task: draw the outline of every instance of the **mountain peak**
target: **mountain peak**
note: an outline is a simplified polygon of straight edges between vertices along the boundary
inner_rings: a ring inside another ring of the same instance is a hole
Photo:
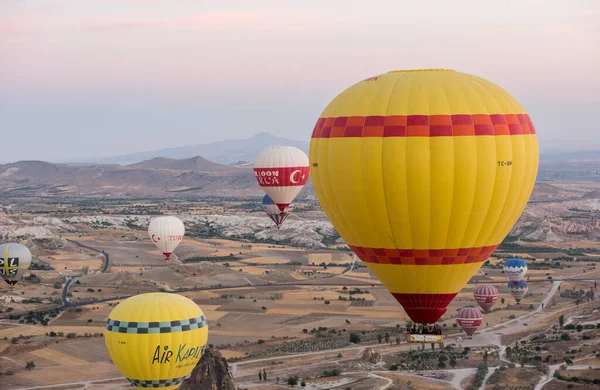
[[[235,139],[203,144],[199,144],[139,153],[102,159],[103,160],[93,162],[128,164],[132,164],[159,158],[175,159],[179,160],[184,159],[196,158],[224,165],[232,165],[240,161],[252,161],[267,147],[279,145],[294,146],[308,153],[309,141],[300,141],[283,138],[267,132],[260,132],[247,139]]]

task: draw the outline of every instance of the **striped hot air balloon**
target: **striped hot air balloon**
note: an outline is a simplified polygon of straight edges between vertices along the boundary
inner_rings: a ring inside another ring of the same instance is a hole
[[[524,277],[527,272],[527,266],[526,262],[522,259],[518,258],[512,258],[505,261],[503,269],[505,274],[510,281],[516,281],[520,280]]]
[[[287,206],[282,212],[279,208],[275,203],[269,196],[270,195],[265,195],[262,200],[263,208],[265,212],[271,219],[276,225],[278,229],[285,220],[289,215],[292,209],[292,206]]]
[[[468,336],[472,336],[481,324],[483,319],[483,315],[477,308],[473,307],[462,307],[458,312],[456,319],[457,324],[463,329]]]
[[[309,176],[308,158],[304,152],[297,148],[289,146],[274,146],[266,149],[258,155],[254,163],[254,171],[257,182],[275,203],[282,212],[287,208],[302,189],[308,180]]]
[[[516,301],[518,303],[520,303],[520,300],[524,297],[528,290],[528,285],[526,281],[524,280],[520,280],[516,281],[512,281],[508,282],[508,286],[510,293]]]
[[[494,304],[498,298],[498,290],[494,286],[490,285],[483,285],[477,287],[474,291],[473,296],[474,294],[474,299],[485,312],[489,311]]]
[[[478,77],[454,71],[432,69],[413,71],[394,71],[364,80],[343,91],[325,108],[314,128],[309,151],[311,174],[316,193],[323,209],[343,239],[389,290],[415,323],[434,323],[444,314],[449,303],[507,235],[522,212],[532,191],[538,167],[538,142],[533,124],[523,108],[511,95],[495,84]]]

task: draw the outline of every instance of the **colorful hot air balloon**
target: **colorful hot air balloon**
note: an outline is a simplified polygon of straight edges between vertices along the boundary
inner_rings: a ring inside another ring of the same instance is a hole
[[[468,336],[472,336],[480,325],[482,324],[483,315],[477,308],[473,307],[462,307],[458,312],[456,319],[457,324],[463,329]]]
[[[525,207],[534,184],[538,165],[538,141],[531,120],[517,101],[497,85],[478,77],[459,72],[435,69],[415,71],[394,71],[361,81],[342,92],[328,105],[316,123],[310,145],[310,165],[315,191],[325,212],[343,239],[395,297],[415,323],[434,323],[444,314],[449,303],[507,235]]]
[[[275,146],[266,149],[257,157],[254,163],[254,172],[258,183],[274,202],[282,212],[287,208],[302,189],[308,179],[309,175],[308,158],[304,152],[297,148],[289,146]]]
[[[510,293],[516,301],[518,303],[520,303],[520,301],[528,291],[528,285],[526,281],[524,280],[519,280],[517,281],[512,281],[508,282],[508,286]]]
[[[262,200],[262,204],[265,212],[271,219],[276,225],[278,229],[280,226],[290,214],[292,206],[287,206],[282,212],[279,208],[275,203],[269,196],[270,195],[265,195]]]
[[[474,291],[473,296],[474,294],[474,299],[485,312],[489,311],[494,304],[498,298],[498,290],[494,286],[490,285],[483,285],[477,287]]]
[[[131,297],[123,301],[112,310],[106,323],[105,343],[113,362],[132,385],[139,389],[149,388],[176,389],[185,378],[189,376],[203,354],[208,339],[208,329],[206,319],[202,311],[192,300],[177,294],[161,293],[148,293]]]
[[[166,257],[168,259],[173,251],[180,243],[183,239],[185,232],[185,228],[183,223],[179,218],[172,216],[162,216],[152,219],[148,228],[148,232],[151,239],[155,245]]]
[[[24,274],[30,267],[32,259],[32,255],[29,249],[24,245],[17,243],[7,243],[0,245],[0,276],[12,287],[22,278]]]
[[[520,280],[524,277],[527,272],[527,266],[526,262],[522,259],[518,258],[512,258],[505,261],[503,270],[508,279],[512,281],[516,281]]]

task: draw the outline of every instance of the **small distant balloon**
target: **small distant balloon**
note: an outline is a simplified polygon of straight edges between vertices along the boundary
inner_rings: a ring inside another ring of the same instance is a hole
[[[171,254],[183,239],[185,232],[185,228],[183,223],[179,218],[172,216],[161,216],[153,219],[151,221],[148,228],[148,233],[150,238],[155,245],[166,257],[168,259]]]
[[[522,259],[518,258],[512,258],[505,261],[503,270],[508,279],[512,281],[516,281],[520,280],[524,277],[528,270],[526,262]]]
[[[494,286],[490,285],[483,285],[477,287],[474,291],[473,296],[474,294],[474,299],[478,304],[485,312],[489,311],[494,304],[498,298],[498,290]]]
[[[516,281],[512,281],[508,282],[508,286],[510,293],[516,301],[518,304],[523,297],[524,297],[528,290],[528,285],[526,281],[524,280],[520,280]]]
[[[105,343],[113,362],[130,383],[138,389],[152,388],[175,389],[189,376],[204,352],[208,337],[207,321],[201,309],[191,300],[181,295],[165,293],[148,293],[131,297],[123,301],[112,310],[106,323],[105,336]]]
[[[262,200],[263,208],[265,212],[276,225],[279,228],[282,223],[287,219],[292,210],[292,206],[291,205],[287,207],[282,211],[279,208],[275,203],[269,196],[270,195],[265,195]]]
[[[30,267],[32,259],[32,255],[29,249],[24,245],[17,243],[7,243],[0,245],[0,276],[12,287],[22,278],[24,274]]]
[[[463,329],[468,336],[472,336],[481,324],[483,319],[483,315],[477,308],[473,307],[464,307],[459,310],[457,316],[456,321],[459,326]]]

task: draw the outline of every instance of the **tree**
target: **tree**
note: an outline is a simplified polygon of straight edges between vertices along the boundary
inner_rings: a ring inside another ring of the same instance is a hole
[[[28,361],[26,365],[26,369],[29,370],[31,370],[35,368],[35,364],[34,361]]]
[[[504,304],[505,302],[505,298],[502,297],[501,299],[501,303]]]
[[[308,332],[308,329],[304,329],[301,331],[305,334],[309,333]]]
[[[380,334],[377,335],[378,344],[380,344],[382,340],[383,336]]]
[[[349,337],[350,337],[350,342],[356,344],[360,343],[360,335],[356,333],[351,333]]]
[[[564,315],[560,315],[559,318],[559,322],[560,328],[563,328],[564,322]]]
[[[294,386],[298,384],[298,377],[296,376],[290,376],[287,380],[287,383],[289,386],[296,387]]]
[[[451,358],[449,362],[450,366],[453,368],[455,367],[457,362],[456,361],[454,358]]]
[[[262,371],[259,371],[258,375],[259,381],[262,381],[263,377],[262,375]]]
[[[301,387],[306,387],[306,384],[304,380],[302,380],[301,383]]]
[[[267,380],[267,376],[266,369],[263,369],[263,378],[266,382]]]
[[[431,343],[431,349],[434,350],[435,348],[435,344],[433,343]]]
[[[390,337],[388,333],[384,333],[386,334],[384,335],[386,343],[389,343],[390,339]]]

